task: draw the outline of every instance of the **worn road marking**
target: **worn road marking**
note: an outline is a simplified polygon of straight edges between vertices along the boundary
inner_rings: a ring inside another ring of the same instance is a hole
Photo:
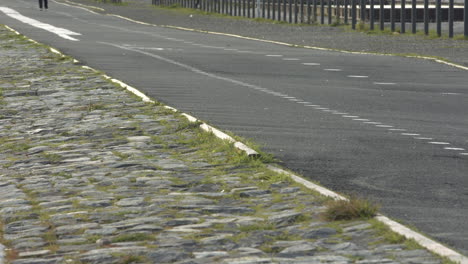
[[[414,133],[401,133],[401,135],[408,136],[420,136],[420,134]]]
[[[56,34],[61,37],[68,40],[75,41],[80,41],[77,39],[70,36],[77,36],[82,34],[78,33],[77,33],[64,28],[55,27],[55,26],[45,23],[39,21],[22,15],[16,11],[10,8],[4,7],[0,7],[0,10],[8,16],[18,20],[24,23],[50,32]]]
[[[375,82],[372,84],[379,85],[396,85],[396,83],[388,82]]]

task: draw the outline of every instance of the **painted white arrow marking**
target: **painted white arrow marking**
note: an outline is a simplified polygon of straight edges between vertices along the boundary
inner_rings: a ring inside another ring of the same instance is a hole
[[[77,35],[81,35],[82,34],[71,31],[67,29],[56,27],[52,25],[40,22],[40,21],[27,17],[22,15],[16,11],[10,8],[4,7],[0,7],[0,11],[1,11],[7,15],[22,22],[30,25],[53,33],[65,39],[67,39],[73,41],[79,41],[79,40],[69,36]]]

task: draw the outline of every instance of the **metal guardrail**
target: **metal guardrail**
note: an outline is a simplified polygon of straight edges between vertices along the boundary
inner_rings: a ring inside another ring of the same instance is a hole
[[[450,38],[454,38],[454,23],[462,24],[464,37],[468,38],[468,0],[461,0],[465,3],[455,5],[454,0],[448,0],[442,4],[442,0],[435,0],[431,3],[427,0],[416,2],[419,0],[409,0],[410,7],[407,7],[407,0],[368,0],[152,0],[152,5],[169,6],[177,5],[181,7],[199,9],[206,12],[211,12],[234,16],[240,16],[250,18],[260,18],[289,23],[304,23],[309,24],[316,23],[325,24],[326,19],[328,24],[351,24],[352,29],[368,25],[370,30],[375,30],[375,24],[379,23],[379,30],[383,31],[387,27],[393,32],[405,33],[408,22],[411,26],[411,33],[415,34],[419,24],[424,34],[429,35],[429,25],[434,23],[437,36],[442,36],[442,24],[447,22],[448,34]],[[396,28],[399,22],[399,29]]]

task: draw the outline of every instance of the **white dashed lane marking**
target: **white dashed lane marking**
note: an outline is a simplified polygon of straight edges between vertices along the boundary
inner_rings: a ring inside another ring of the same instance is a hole
[[[319,63],[302,63],[303,65],[310,66],[317,66],[321,64]]]
[[[349,75],[346,77],[353,78],[367,78],[370,76],[358,75]]]
[[[449,150],[460,151],[464,151],[465,149],[464,148],[450,147],[444,147],[445,150]]]
[[[373,82],[373,84],[378,85],[396,85],[396,83],[388,82]]]
[[[341,69],[337,69],[327,68],[329,69],[324,69],[324,71],[330,71],[339,72],[343,70]]]
[[[283,57],[283,55],[269,54],[264,56],[268,57]]]
[[[363,122],[366,124],[373,124],[371,125],[383,124],[380,122],[371,121],[369,122]]]
[[[428,144],[441,145],[450,145],[450,143],[446,142],[442,142],[432,141],[427,143],[430,143]]]

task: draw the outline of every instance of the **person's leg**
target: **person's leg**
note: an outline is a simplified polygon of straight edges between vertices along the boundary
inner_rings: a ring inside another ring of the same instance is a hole
[[[39,0],[39,6],[41,10],[43,7],[43,0]]]
[[[48,9],[48,0],[44,0],[44,3],[45,9]]]

